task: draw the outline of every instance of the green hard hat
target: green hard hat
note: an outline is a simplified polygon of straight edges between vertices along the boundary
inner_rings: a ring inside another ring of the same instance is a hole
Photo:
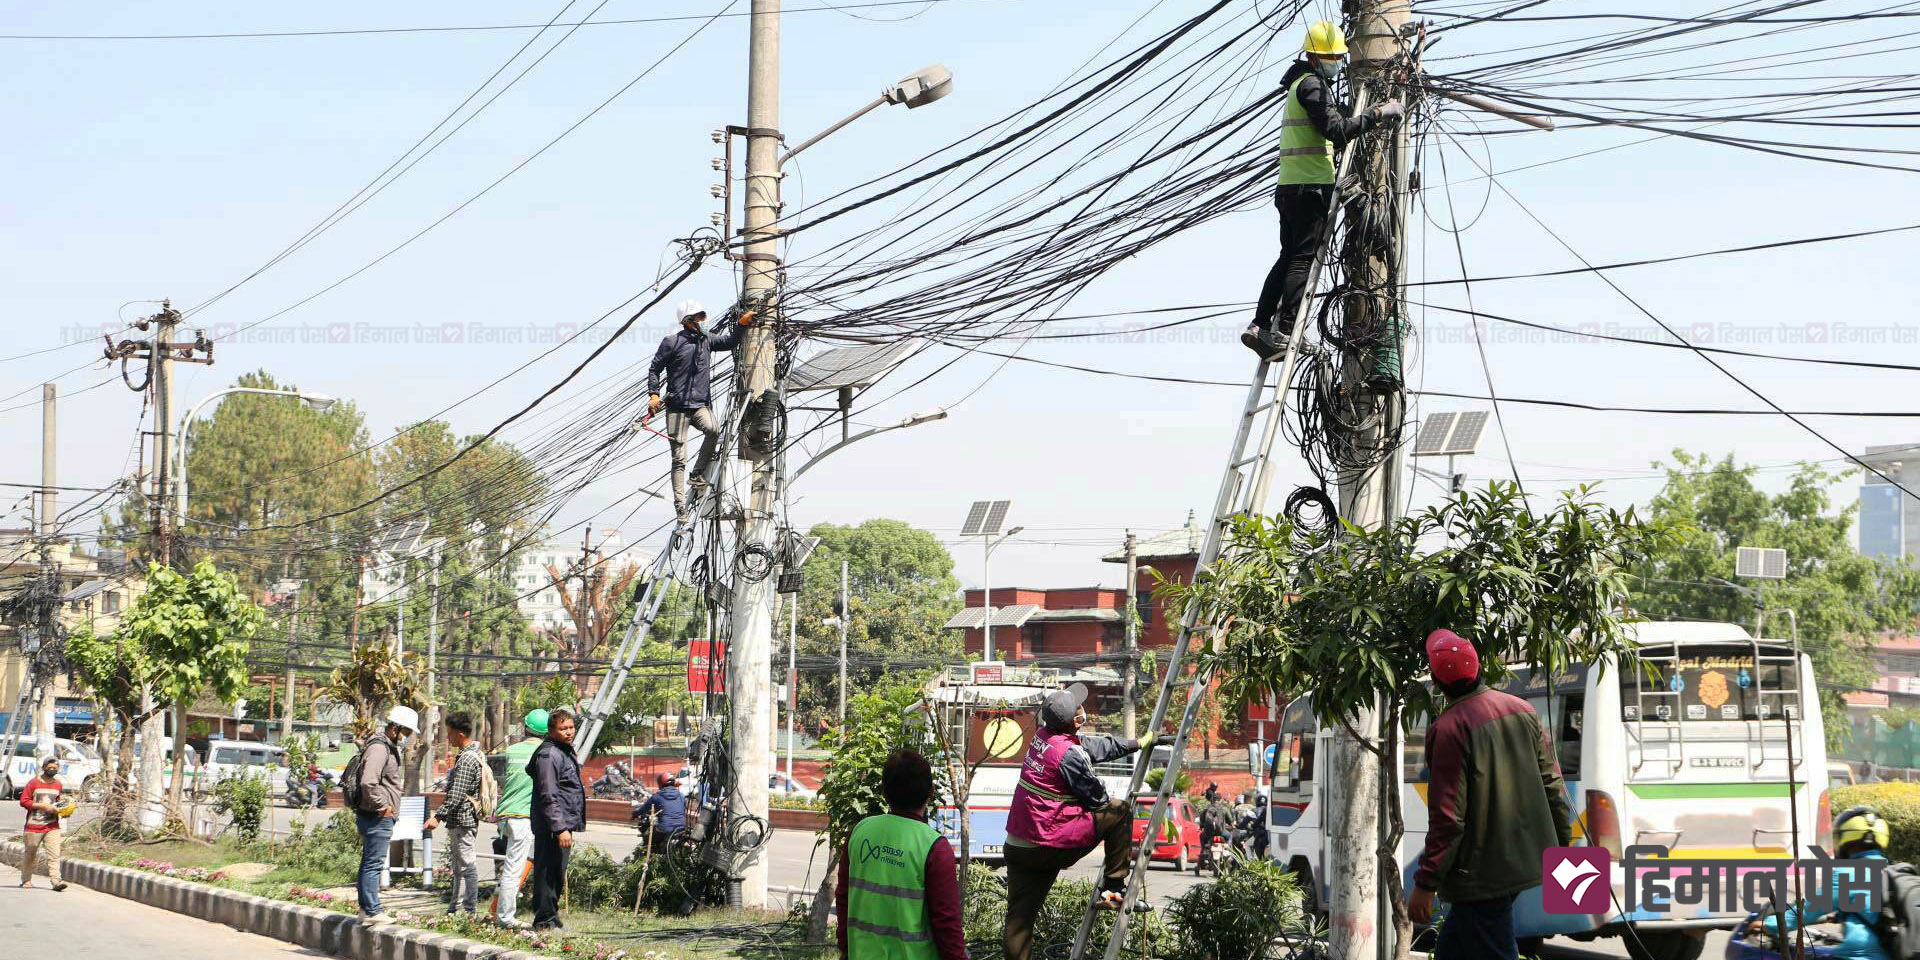
[[[525,727],[535,733],[544,735],[548,732],[549,712],[545,709],[535,709],[528,712],[524,719]]]

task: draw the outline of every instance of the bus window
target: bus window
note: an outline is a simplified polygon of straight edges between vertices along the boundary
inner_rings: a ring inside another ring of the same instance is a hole
[[[1580,751],[1583,720],[1584,694],[1568,694],[1554,697],[1550,701],[1543,697],[1528,698],[1528,702],[1540,717],[1543,729],[1551,729],[1557,758],[1563,777],[1578,778],[1580,770]]]
[[[1403,777],[1407,783],[1420,783],[1427,782],[1429,778],[1426,753],[1426,736],[1428,728],[1425,722],[1404,734],[1403,757]]]
[[[1676,663],[1671,659],[1650,661],[1647,668],[1629,668],[1620,672],[1623,720],[1691,721],[1737,721],[1799,716],[1798,667],[1794,662],[1768,659],[1756,661],[1753,647],[1737,644],[1683,647]],[[1764,644],[1758,650],[1764,659],[1790,655],[1790,648]],[[1649,648],[1649,652],[1658,657],[1659,647]]]

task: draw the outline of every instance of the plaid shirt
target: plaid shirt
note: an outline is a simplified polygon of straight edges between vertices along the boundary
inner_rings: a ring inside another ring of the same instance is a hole
[[[436,815],[439,820],[448,826],[469,829],[477,827],[478,821],[472,800],[478,791],[485,759],[477,743],[470,741],[461,751],[450,774],[446,793]]]

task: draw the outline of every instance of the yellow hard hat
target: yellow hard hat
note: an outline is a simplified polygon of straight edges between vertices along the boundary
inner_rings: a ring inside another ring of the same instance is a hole
[[[1847,844],[1862,841],[1870,841],[1877,848],[1885,851],[1890,841],[1890,828],[1888,822],[1872,807],[1858,806],[1846,810],[1834,817],[1832,834],[1836,849],[1843,849]]]
[[[1316,22],[1309,26],[1303,47],[1304,53],[1332,56],[1345,56],[1348,51],[1346,39],[1339,25],[1331,21],[1324,20]]]

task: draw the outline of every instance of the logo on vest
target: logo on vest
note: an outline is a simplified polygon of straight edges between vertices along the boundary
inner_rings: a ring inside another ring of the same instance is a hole
[[[899,866],[905,866],[905,851],[887,844],[877,844],[869,840],[862,839],[857,861],[863,864],[878,859],[890,865]]]

